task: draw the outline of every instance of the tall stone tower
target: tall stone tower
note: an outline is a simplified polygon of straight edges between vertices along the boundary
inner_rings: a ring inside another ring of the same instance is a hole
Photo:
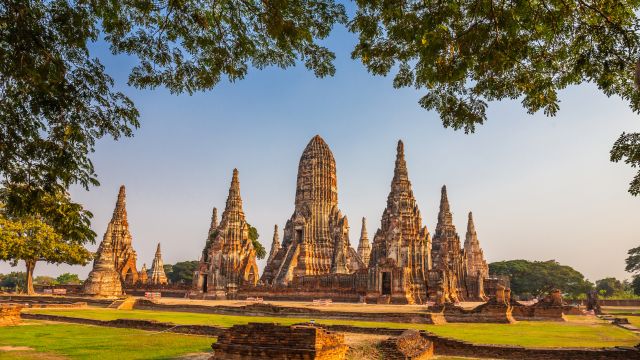
[[[443,275],[442,281],[443,293],[445,301],[456,302],[465,300],[465,276],[466,276],[464,255],[461,248],[460,238],[453,223],[447,192],[446,185],[441,188],[441,195],[440,208],[438,216],[438,221],[433,239],[432,249],[433,269],[441,271]]]
[[[126,206],[126,198],[125,187],[123,184],[120,188],[112,218],[108,225],[103,238],[103,243],[108,239],[113,248],[113,258],[115,269],[120,275],[124,285],[134,285],[138,279],[138,272],[136,266],[137,256],[135,251],[132,246],[132,237],[129,228]],[[101,243],[100,247],[104,246]]]
[[[412,189],[408,176],[408,172],[404,155],[404,146],[402,141],[398,141],[394,173],[386,208],[383,212],[380,227],[375,234],[370,256],[369,267],[368,297],[381,297],[395,303],[423,303],[426,299],[426,282],[425,271],[429,269],[429,258],[428,253],[430,237],[426,227],[422,226],[422,219]]]
[[[267,260],[267,264],[270,263],[280,249],[281,247],[279,239],[278,229],[278,225],[274,225],[274,231],[270,252]]]
[[[158,242],[157,248],[151,269],[151,276],[148,280],[149,285],[164,285],[169,284],[165,273],[164,268],[161,251],[161,246]]]
[[[139,270],[138,283],[141,284],[147,284],[148,282],[148,270],[146,266],[146,263],[144,263],[140,271]]]
[[[105,237],[100,246],[96,255],[93,268],[83,285],[83,293],[87,295],[108,297],[119,296],[123,294],[120,275],[115,269],[113,254],[113,249],[110,237]]]
[[[298,171],[294,213],[285,226],[282,247],[267,265],[261,280],[267,284],[278,284],[282,285],[290,283],[294,277],[308,275],[321,275],[333,273],[350,273],[364,266],[350,246],[348,234],[349,227],[347,219],[338,209],[338,200],[336,166],[333,154],[326,143],[320,136],[316,135],[307,145],[300,159]]]
[[[484,257],[483,251],[480,246],[475,227],[472,212],[469,212],[468,217],[468,222],[466,236],[464,244],[464,250],[466,261],[467,273],[475,276],[478,274],[483,278],[489,278],[489,271],[487,263]]]
[[[249,237],[249,226],[246,220],[243,210],[238,173],[237,169],[234,169],[225,209],[219,224],[213,220],[209,235],[210,240],[201,260],[198,271],[194,277],[194,287],[197,292],[207,297],[223,299],[235,297],[238,287],[245,285],[255,285],[258,280],[259,272],[256,261],[256,256],[252,241]],[[214,214],[213,219],[217,218]]]
[[[364,264],[368,266],[370,257],[371,247],[369,242],[368,235],[366,227],[366,219],[364,216],[362,219],[361,235],[360,238],[357,252],[360,258]]]

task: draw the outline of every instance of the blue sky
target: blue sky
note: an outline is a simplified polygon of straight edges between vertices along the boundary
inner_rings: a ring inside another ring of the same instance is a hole
[[[120,88],[134,100],[141,113],[141,125],[134,137],[117,141],[101,139],[92,158],[102,185],[87,192],[75,187],[71,194],[96,215],[92,225],[100,241],[111,215],[120,183],[127,186],[129,220],[140,265],[151,264],[157,242],[161,242],[165,263],[198,259],[204,244],[213,205],[223,209],[233,167],[239,168],[242,198],[248,221],[259,230],[261,242],[269,249],[274,223],[282,227],[293,211],[297,165],[302,151],[313,135],[320,134],[332,148],[337,164],[339,207],[349,217],[351,245],[357,246],[361,217],[367,216],[370,238],[376,232],[389,190],[398,138],[404,140],[409,174],[425,224],[432,233],[436,225],[440,187],[446,183],[458,233],[464,239],[467,211],[473,211],[479,238],[489,262],[510,259],[555,260],[574,267],[593,281],[610,275],[625,279],[624,264],[627,249],[640,245],[640,200],[625,192],[635,171],[627,166],[608,162],[610,147],[622,131],[640,131],[640,120],[619,98],[607,98],[591,85],[569,88],[561,93],[561,110],[556,118],[527,114],[516,100],[489,104],[488,122],[471,135],[443,128],[437,114],[421,109],[417,102],[423,91],[411,89],[394,90],[391,77],[371,77],[360,63],[349,59],[355,37],[339,26],[326,42],[336,53],[336,76],[319,80],[301,66],[285,70],[273,68],[250,72],[246,78],[233,84],[223,83],[210,92],[176,96],[162,89],[140,91],[126,86],[126,79],[133,60],[123,56],[110,56],[103,43],[93,46]],[[38,264],[35,275],[75,272],[85,277],[91,267]],[[0,273],[12,270],[7,263],[0,263]]]

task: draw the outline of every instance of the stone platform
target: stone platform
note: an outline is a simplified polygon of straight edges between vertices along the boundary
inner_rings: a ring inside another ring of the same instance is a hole
[[[21,322],[21,318],[20,313],[23,307],[18,304],[0,304],[0,326],[13,326],[17,325]]]
[[[236,325],[219,336],[217,342],[213,344],[214,354],[211,360],[249,360],[260,359],[283,360],[305,360],[309,359],[326,360],[344,360],[348,348],[344,341],[344,335],[330,332],[318,327],[301,325],[283,326],[276,324],[250,323],[246,325]]]

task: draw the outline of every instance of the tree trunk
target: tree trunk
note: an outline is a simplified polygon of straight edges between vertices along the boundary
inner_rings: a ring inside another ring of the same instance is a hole
[[[35,293],[33,285],[33,274],[36,262],[35,260],[26,260],[25,263],[26,263],[27,277],[27,294],[30,295],[34,295]]]

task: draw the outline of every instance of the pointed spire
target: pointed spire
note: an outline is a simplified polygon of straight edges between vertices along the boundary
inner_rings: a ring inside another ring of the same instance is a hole
[[[368,235],[366,227],[366,217],[363,217],[362,219],[361,236],[360,238],[363,239],[368,239]]]
[[[397,152],[395,164],[393,183],[392,186],[402,181],[408,181],[408,172],[404,155],[404,146],[402,140],[399,140],[397,144]]]
[[[234,168],[232,178],[225,209],[223,216],[229,211],[242,211],[242,200],[240,194],[240,187],[238,175],[238,170]]]
[[[127,221],[126,202],[126,192],[125,185],[120,185],[119,191],[116,204],[113,213],[112,217],[112,221],[116,220],[120,220],[125,222]]]
[[[473,217],[472,212],[469,212],[468,217],[467,233],[475,235],[476,233]]]
[[[453,221],[452,220],[452,215],[450,211],[450,207],[447,192],[446,185],[442,185],[441,193],[440,210],[438,216],[438,225],[452,225]]]
[[[158,242],[157,248],[154,259],[152,265],[151,272],[151,276],[148,280],[150,284],[157,285],[163,285],[168,283],[166,275],[164,271],[164,267],[162,258],[161,253],[161,246]]]
[[[267,264],[272,261],[272,260],[280,249],[281,245],[279,240],[278,227],[277,223],[274,227],[274,231],[273,238],[270,251],[269,256],[267,260]]]
[[[213,210],[209,232],[209,236],[210,235],[217,229],[218,225],[218,214],[216,206],[215,208],[214,206]]]
[[[362,219],[362,225],[361,234],[360,238],[357,252],[364,264],[368,266],[371,252],[371,247],[369,242],[368,235],[366,227],[366,219],[364,216]]]

